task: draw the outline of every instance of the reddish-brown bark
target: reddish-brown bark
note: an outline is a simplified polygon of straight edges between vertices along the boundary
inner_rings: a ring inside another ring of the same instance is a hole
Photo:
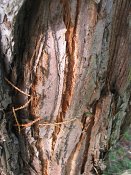
[[[60,175],[80,175],[101,174],[104,168],[103,160],[106,152],[116,141],[119,138],[121,126],[126,127],[125,118],[131,115],[126,112],[130,110],[130,97],[131,93],[130,88],[130,67],[131,63],[130,54],[130,47],[131,39],[130,35],[131,21],[131,2],[127,0],[116,0],[94,1],[74,0],[70,1],[66,0],[46,1],[39,0],[35,1],[27,0],[18,9],[18,14],[14,14],[10,20],[6,7],[5,9],[6,21],[4,17],[1,33],[3,34],[1,40],[3,59],[6,65],[5,73],[7,77],[14,85],[30,95],[29,97],[13,89],[10,84],[6,85],[13,93],[6,96],[13,101],[6,104],[10,104],[14,107],[18,107],[25,104],[31,97],[31,102],[26,108],[16,111],[17,116],[20,124],[28,124],[29,127],[22,129],[19,135],[15,123],[13,116],[10,112],[11,123],[9,117],[7,117],[7,122],[12,126],[6,130],[14,135],[10,140],[16,139],[19,149],[14,147],[15,153],[15,159],[19,164],[16,169],[11,166],[12,161],[16,165],[16,162],[12,160],[8,163],[10,168],[5,168],[1,169],[9,174],[19,174]],[[7,116],[10,107],[5,106],[4,110]],[[4,30],[11,32],[10,35],[4,34]],[[39,121],[31,125],[32,120]],[[7,52],[12,48],[11,55]],[[4,36],[8,39],[5,43]],[[6,23],[10,24],[11,28]],[[13,157],[10,152],[10,157]]]

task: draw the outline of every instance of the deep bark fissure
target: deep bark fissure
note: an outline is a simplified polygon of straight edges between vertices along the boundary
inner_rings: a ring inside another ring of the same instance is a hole
[[[91,116],[91,120],[89,124],[88,129],[85,131],[87,132],[86,139],[85,149],[83,154],[84,156],[82,162],[81,170],[81,174],[85,173],[84,172],[87,159],[89,148],[90,141],[91,137],[90,139],[91,135],[91,131],[94,124],[94,118],[95,117]]]
[[[125,127],[131,122],[129,118],[127,125],[126,117],[130,115],[130,82],[129,78],[130,70],[129,48],[130,40],[127,35],[130,35],[130,19],[129,19],[131,4],[128,0],[123,1],[117,0],[116,1],[110,0],[100,1],[100,3],[93,1],[86,2],[85,0],[70,1],[62,0],[55,1],[39,0],[37,1],[25,0],[19,9],[17,14],[14,12],[12,20],[6,8],[4,10],[5,16],[4,16],[1,30],[0,57],[0,77],[1,81],[0,96],[2,100],[1,107],[6,114],[6,118],[7,124],[3,124],[8,133],[6,141],[3,142],[0,136],[0,143],[5,151],[3,159],[0,159],[0,164],[4,167],[1,171],[6,172],[6,174],[36,174],[51,175],[56,174],[60,175],[93,174],[97,173],[101,174],[103,170],[103,160],[107,151],[116,141],[119,137],[120,133],[120,129]],[[30,98],[18,92],[3,82],[4,75],[16,86],[31,95],[31,102],[26,108],[16,112],[20,124],[27,123],[41,117],[41,120],[30,127],[22,129],[19,135],[12,112],[12,107],[18,107],[26,103]],[[11,31],[10,36],[4,33],[5,30]],[[9,48],[11,53],[7,53]],[[50,125],[45,126],[45,122]],[[14,155],[13,156],[10,150],[11,149]],[[3,70],[4,64],[6,68]],[[9,89],[11,93],[8,93]]]

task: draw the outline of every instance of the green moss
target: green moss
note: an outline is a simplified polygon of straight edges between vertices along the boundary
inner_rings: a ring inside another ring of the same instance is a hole
[[[108,161],[107,159],[105,165],[106,163],[107,167],[105,171],[104,171],[103,175],[121,175],[123,171],[131,169],[131,162],[129,154],[127,148],[129,146],[125,144],[128,144],[130,145],[131,143],[130,144],[131,138],[131,129],[127,130],[129,131],[126,131],[124,135],[123,134],[122,142],[119,142],[114,149],[111,150],[108,155]],[[123,142],[124,144],[122,144]]]
[[[129,141],[131,141],[131,136],[129,132],[130,131],[126,131],[124,134],[124,138]]]
[[[87,117],[91,116],[93,114],[90,112],[86,112],[83,114]]]

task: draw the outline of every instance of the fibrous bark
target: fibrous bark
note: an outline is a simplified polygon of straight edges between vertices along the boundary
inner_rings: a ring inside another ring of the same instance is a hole
[[[1,126],[2,124],[1,133],[5,132],[6,138],[1,139],[1,148],[2,152],[1,163],[1,172],[8,174],[27,174],[60,175],[101,174],[105,167],[103,161],[107,152],[110,148],[119,138],[121,129],[127,127],[130,123],[131,105],[131,93],[130,89],[131,75],[131,61],[130,57],[131,53],[130,49],[131,39],[131,2],[128,0],[100,0],[102,1],[84,0],[59,0],[53,1],[49,0],[1,1],[1,5],[0,9],[1,15],[1,59],[0,63],[1,69],[1,89],[0,93],[1,103]],[[40,120],[29,127],[21,129],[19,134],[12,111],[12,106],[16,108],[23,105],[30,99],[32,100],[27,107],[16,112],[19,123],[24,124],[40,118]],[[25,95],[16,90],[8,83],[4,81],[4,77],[8,78],[14,85],[31,96]]]

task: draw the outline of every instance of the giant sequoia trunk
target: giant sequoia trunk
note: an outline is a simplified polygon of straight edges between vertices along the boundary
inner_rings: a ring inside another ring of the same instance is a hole
[[[1,106],[0,116],[0,148],[1,152],[0,167],[0,174],[7,175],[18,175],[22,174],[33,175],[80,175],[101,174],[104,167],[103,160],[108,150],[119,138],[121,130],[126,128],[130,124],[131,110],[131,57],[131,0],[37,0],[4,0],[0,0],[1,26],[0,81],[1,82],[0,91]],[[12,107],[16,108],[22,107],[13,113]],[[27,94],[20,92],[15,87],[17,87]],[[24,124],[19,129],[18,124]],[[18,120],[18,122],[15,117],[15,113]]]

